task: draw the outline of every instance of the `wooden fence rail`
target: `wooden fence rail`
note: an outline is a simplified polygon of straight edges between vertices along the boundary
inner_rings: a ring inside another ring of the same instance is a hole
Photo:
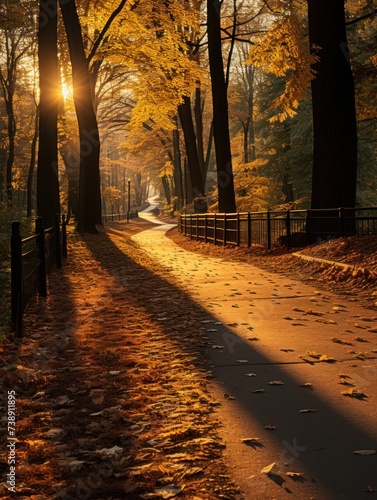
[[[189,214],[181,215],[178,224],[179,232],[192,239],[199,240],[212,243],[216,245],[251,246],[255,244],[266,246],[269,250],[274,246],[284,246],[288,248],[305,246],[318,240],[324,240],[334,237],[347,236],[355,234],[362,235],[377,235],[377,207],[368,207],[366,208],[344,208],[320,210],[321,209],[232,213]]]
[[[62,257],[67,258],[66,220],[64,214],[61,221],[60,216],[56,215],[54,226],[45,229],[42,217],[35,220],[35,234],[23,239],[20,233],[20,222],[16,221],[12,222],[11,249],[11,317],[12,329],[18,339],[23,337],[23,314],[28,303],[37,291],[41,297],[47,297],[47,276],[53,267],[62,268]]]

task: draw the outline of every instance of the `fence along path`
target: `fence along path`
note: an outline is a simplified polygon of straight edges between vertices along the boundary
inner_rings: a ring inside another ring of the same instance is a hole
[[[20,233],[20,222],[15,220],[12,224],[11,247],[11,317],[12,329],[18,339],[23,337],[23,314],[29,301],[37,291],[41,297],[47,297],[47,276],[54,266],[62,268],[62,257],[67,257],[66,219],[62,215],[62,223],[57,215],[53,226],[46,229],[42,218],[37,218],[35,224],[35,234],[23,239]]]
[[[237,213],[189,214],[181,215],[178,224],[179,232],[191,238],[219,245],[250,246],[254,244],[266,246],[270,249],[275,245],[285,246],[289,248],[303,246],[313,243],[317,238],[324,239],[331,237],[348,236],[353,234],[362,235],[377,234],[377,207],[369,207],[365,208],[347,208],[316,210],[295,210]],[[326,230],[318,232],[319,222],[323,226],[325,221]]]

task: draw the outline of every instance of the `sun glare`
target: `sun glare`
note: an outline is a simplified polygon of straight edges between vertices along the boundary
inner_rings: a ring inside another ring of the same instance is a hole
[[[64,99],[65,100],[69,98],[72,93],[71,89],[65,84],[67,83],[62,82],[61,89],[62,95]]]

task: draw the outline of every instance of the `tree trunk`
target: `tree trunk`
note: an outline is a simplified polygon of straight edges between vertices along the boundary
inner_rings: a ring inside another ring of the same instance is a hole
[[[196,130],[196,137],[197,143],[198,157],[200,168],[202,174],[204,190],[206,185],[205,168],[204,150],[203,137],[203,123],[201,91],[198,86],[195,90],[195,97],[194,110]]]
[[[312,192],[311,208],[327,208],[354,207],[356,202],[357,158],[357,139],[354,82],[349,57],[346,34],[344,7],[344,0],[309,0],[309,31],[311,47],[319,47],[318,52],[320,59],[312,68],[317,72],[312,82],[313,113],[314,131],[314,146]]]
[[[79,199],[77,231],[96,233],[96,223],[100,222],[101,208],[99,192],[100,192],[100,181],[99,164],[100,144],[97,120],[93,107],[88,63],[85,54],[81,29],[74,0],[59,0],[67,36],[72,67],[73,89],[73,94],[79,129],[80,149]]]
[[[235,212],[236,208],[232,164],[229,129],[227,87],[224,72],[224,68],[222,55],[221,32],[221,3],[217,0],[207,0],[207,19],[209,59],[213,105],[213,121],[217,171],[218,195],[219,212]]]
[[[16,122],[14,116],[14,110],[13,101],[14,97],[13,91],[10,91],[6,104],[7,116],[8,125],[7,123],[8,135],[8,153],[6,169],[6,184],[7,200],[10,207],[13,203],[13,187],[12,183],[13,177],[13,166],[15,158],[15,146],[16,126]]]
[[[180,210],[183,204],[183,191],[182,172],[181,157],[179,139],[179,134],[178,125],[173,131],[173,153],[174,175],[175,191],[175,195],[178,199],[177,208]]]
[[[56,214],[60,212],[58,169],[58,129],[57,125],[60,85],[57,49],[57,0],[40,0],[39,35],[38,41],[40,88],[39,121],[39,139],[37,185],[37,209],[38,215],[44,218],[46,226],[51,226],[54,222]],[[51,2],[55,3],[55,9],[51,9]]]
[[[186,96],[183,99],[184,102],[178,106],[178,112],[184,135],[188,165],[192,190],[195,211],[199,213],[205,213],[207,210],[207,204],[205,200],[205,194],[202,175],[199,161],[196,138],[192,116],[191,107],[191,101],[190,97]]]
[[[171,195],[169,183],[167,176],[166,177],[165,175],[161,177],[161,179],[163,187],[166,200],[168,205],[172,204],[171,203]]]
[[[34,174],[36,159],[36,152],[39,133],[39,104],[36,108],[35,120],[34,133],[32,141],[31,150],[31,156],[28,175],[27,186],[27,217],[31,217],[32,213],[33,203],[33,184]]]

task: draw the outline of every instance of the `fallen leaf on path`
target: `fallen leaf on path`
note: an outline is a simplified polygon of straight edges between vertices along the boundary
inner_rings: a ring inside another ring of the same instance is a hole
[[[154,489],[154,492],[141,495],[139,496],[143,499],[146,499],[161,498],[165,500],[172,498],[173,498],[179,494],[183,491],[184,487],[180,487],[173,485],[168,485],[163,487]]]
[[[301,478],[305,475],[304,473],[296,472],[286,472],[286,475],[293,478],[293,479],[297,478]]]
[[[307,351],[307,355],[313,358],[318,359],[321,357],[321,354],[318,353],[314,351]]]
[[[354,388],[350,388],[349,390],[340,392],[342,395],[358,399],[363,399],[367,398],[367,395],[362,392],[361,392]]]
[[[254,377],[258,375],[254,373],[247,373],[243,375],[249,377]]]
[[[250,392],[255,393],[262,393],[266,391],[263,389],[257,389]]]
[[[269,465],[261,469],[261,473],[266,474],[274,474],[278,467],[278,463],[276,462],[274,462]]]
[[[377,450],[372,449],[368,450],[367,449],[365,450],[359,450],[353,451],[354,454],[366,456],[373,455],[377,454]]]
[[[325,355],[322,355],[319,359],[319,361],[323,362],[334,363],[336,362],[336,359],[332,357],[330,357],[324,354]]]
[[[122,448],[115,445],[114,447],[110,448],[104,448],[100,450],[96,450],[98,451],[96,453],[100,455],[109,456],[109,457],[114,455],[124,450]]]
[[[307,309],[305,312],[306,314],[318,316],[323,316],[324,314],[324,313],[316,311],[314,311],[311,309]]]
[[[265,429],[270,430],[275,430],[278,428],[274,425],[270,424],[268,425],[267,426],[266,424]]]
[[[318,410],[314,409],[302,409],[297,412],[302,413],[310,413],[315,412]]]
[[[272,385],[284,385],[284,382],[276,380],[272,381],[271,381],[267,384]]]
[[[260,438],[256,437],[251,437],[247,438],[244,438],[240,439],[240,441],[246,444],[251,443],[255,443],[260,441]]]
[[[313,384],[311,383],[303,383],[305,384],[300,384],[300,387],[309,388],[307,389],[314,390],[313,388]]]
[[[49,438],[55,438],[59,436],[63,431],[63,429],[59,428],[52,428],[43,435]]]

